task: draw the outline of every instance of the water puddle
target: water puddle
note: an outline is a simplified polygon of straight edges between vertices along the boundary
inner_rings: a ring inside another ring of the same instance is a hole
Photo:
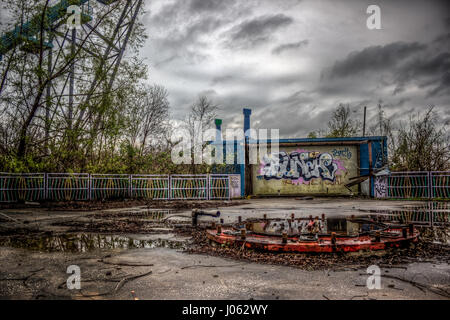
[[[421,232],[422,239],[438,244],[450,245],[450,206],[449,202],[428,202],[421,205],[406,205],[399,209],[393,210],[361,210],[359,211],[370,213],[370,217],[382,222],[390,222],[406,224],[413,224],[418,227]]]
[[[373,217],[377,218],[382,221],[387,221],[403,223],[411,223],[425,227],[442,227],[446,228],[450,227],[450,206],[448,202],[429,202],[419,206],[405,206],[399,209],[393,210],[389,209],[371,210],[364,210],[362,209],[359,211],[364,212],[373,213]]]
[[[109,235],[81,233],[69,234],[55,236],[33,237],[7,237],[0,240],[0,246],[4,246],[34,250],[42,252],[61,252],[80,253],[98,250],[118,249],[159,248],[182,249],[186,248],[186,242],[182,241],[165,239],[136,239],[132,237],[117,235]]]
[[[164,223],[172,219],[172,217],[186,217],[186,214],[182,214],[182,211],[170,209],[155,209],[139,208],[137,209],[122,210],[118,211],[117,210],[111,211],[105,211],[94,215],[93,217],[97,219],[111,218],[116,219],[139,220],[145,221],[147,222]]]

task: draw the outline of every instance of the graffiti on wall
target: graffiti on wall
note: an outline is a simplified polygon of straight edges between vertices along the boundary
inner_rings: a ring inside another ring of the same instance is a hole
[[[387,178],[385,177],[375,177],[374,190],[374,194],[375,198],[386,198],[387,196]]]
[[[240,176],[238,175],[231,175],[229,176],[230,182],[230,196],[231,198],[240,197],[241,195],[241,183]]]
[[[288,179],[294,184],[309,184],[312,179],[317,178],[334,182],[337,176],[347,171],[341,161],[335,158],[329,153],[323,153],[315,151],[308,151],[299,149],[290,153],[281,152],[264,156],[260,169],[260,173],[266,180],[275,179]]]
[[[333,149],[331,153],[333,157],[343,157],[349,159],[351,159],[352,155],[352,153],[347,147],[343,149]]]

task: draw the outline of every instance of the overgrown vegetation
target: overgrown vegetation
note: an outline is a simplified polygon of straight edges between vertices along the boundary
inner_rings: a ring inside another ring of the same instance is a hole
[[[118,66],[117,72],[109,70],[104,57],[104,48],[90,40],[91,33],[99,33],[108,38],[113,35],[125,1],[117,1],[107,7],[93,1],[94,10],[92,28],[78,31],[76,46],[70,45],[70,39],[58,30],[48,31],[50,26],[44,18],[40,19],[40,32],[33,38],[23,39],[23,45],[15,47],[3,56],[3,61],[0,65],[0,172],[84,172],[107,173],[203,173],[211,171],[212,166],[194,164],[194,149],[189,164],[175,165],[171,160],[171,153],[182,137],[173,134],[176,129],[184,129],[194,138],[203,137],[207,129],[211,128],[219,107],[207,97],[201,95],[191,106],[190,111],[184,121],[171,121],[169,94],[162,85],[148,85],[148,69],[137,53],[146,39],[144,26],[138,19],[130,35],[126,54]],[[390,167],[395,170],[450,170],[450,152],[448,134],[431,107],[426,111],[411,117],[407,123],[396,122],[386,117],[384,107],[379,103],[377,119],[367,126],[369,134],[388,137]],[[333,113],[326,128],[310,133],[309,138],[362,136],[362,122],[355,118],[349,104],[340,104]],[[0,0],[1,5],[11,14],[11,24],[2,23],[2,30],[11,30],[17,25],[34,17],[43,17],[49,6],[49,0],[27,1],[23,0],[13,1]],[[71,100],[67,91],[67,82],[74,80],[74,93]],[[215,170],[221,172],[231,169],[226,165],[214,165]],[[47,42],[54,42],[53,57],[48,54]],[[62,39],[69,43],[59,49]],[[201,147],[205,148],[206,144],[202,140]],[[145,13],[141,9],[139,18]]]
[[[396,171],[441,171],[450,170],[450,153],[449,134],[446,130],[446,125],[439,122],[438,116],[434,110],[434,106],[430,106],[426,110],[410,116],[407,122],[395,122],[390,118],[386,117],[385,108],[381,102],[379,102],[376,119],[369,128],[369,135],[374,136],[386,136],[388,144],[389,164],[390,169]],[[350,106],[346,105],[340,104],[334,112],[328,124],[327,128],[316,132],[312,132],[307,136],[311,138],[326,137],[343,137],[362,136],[362,126],[360,121],[353,118],[351,112]]]
[[[125,5],[125,1],[118,1],[106,7],[94,1],[92,29],[77,30],[77,45],[72,47],[69,29],[64,37],[64,26],[48,32],[49,26],[46,19],[41,19],[40,33],[33,39],[25,39],[25,44],[15,47],[2,57],[4,61],[0,66],[1,85],[0,92],[0,172],[84,172],[107,173],[183,173],[208,171],[210,166],[174,165],[171,159],[171,149],[179,142],[171,137],[175,128],[170,116],[169,93],[162,85],[148,85],[148,70],[144,61],[138,58],[138,51],[146,39],[144,25],[137,20],[130,35],[126,53],[118,67],[116,75],[108,67],[108,63],[103,57],[105,48],[90,39],[92,33],[100,33],[107,38],[112,38],[120,15]],[[2,30],[12,30],[20,22],[28,21],[33,17],[43,16],[50,5],[49,0],[29,2],[22,0],[14,2],[1,0],[2,5],[11,15],[11,23],[2,25]],[[215,116],[216,107],[207,97],[200,97],[193,105],[185,123],[190,128],[195,121],[200,121],[206,130]],[[74,93],[71,100],[68,91],[68,82],[74,81]],[[51,41],[55,44],[51,54],[44,44]],[[33,46],[32,52],[22,50],[28,46]],[[138,18],[145,14],[141,8]],[[65,40],[67,45],[58,47]]]

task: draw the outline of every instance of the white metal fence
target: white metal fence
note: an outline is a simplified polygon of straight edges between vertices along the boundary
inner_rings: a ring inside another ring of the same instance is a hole
[[[128,198],[166,200],[210,200],[227,199],[240,196],[240,176],[235,174],[230,175],[218,174],[183,175],[150,175],[140,174],[132,175],[120,174],[55,173],[34,173],[24,174],[0,173],[0,202],[52,200],[58,201],[71,200],[110,199]]]
[[[442,198],[446,199],[450,198],[450,171],[436,171],[432,172],[422,171],[416,171],[412,172],[393,172],[389,175],[376,177],[374,187],[374,197],[379,198]]]

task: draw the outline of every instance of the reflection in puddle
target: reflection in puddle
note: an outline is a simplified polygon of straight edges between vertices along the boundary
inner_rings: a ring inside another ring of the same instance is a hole
[[[81,233],[79,234],[72,234],[55,236],[33,237],[11,237],[0,239],[0,246],[6,246],[46,252],[86,252],[101,249],[125,249],[148,248],[159,248],[184,249],[186,244],[182,241],[178,241],[163,239],[139,240],[124,236],[109,235],[91,234]]]
[[[93,216],[98,219],[107,218],[138,218],[157,222],[162,221],[168,216],[177,212],[177,211],[170,209],[165,210],[163,209],[149,209],[144,209],[125,210],[114,212],[103,212],[99,214]]]
[[[170,210],[152,209],[142,209],[144,210],[132,211],[126,211],[122,212],[125,216],[129,217],[130,216],[135,216],[144,218],[149,220],[160,221],[162,220],[170,214],[171,214],[175,211],[174,210]]]
[[[147,219],[157,221],[161,221],[167,217],[168,215],[173,213],[173,211],[171,210],[147,210],[145,215],[143,216]]]
[[[376,213],[372,217],[376,218],[382,221],[386,221],[404,223],[411,223],[426,227],[450,227],[450,207],[448,202],[428,202],[421,206],[406,206],[398,210],[360,210],[364,212]]]
[[[410,206],[408,205],[398,210],[360,210],[366,212],[375,213],[370,215],[371,218],[384,222],[390,222],[406,224],[413,224],[420,227],[421,237],[424,240],[439,244],[450,245],[450,206],[448,202],[435,202],[431,201],[419,206]]]

